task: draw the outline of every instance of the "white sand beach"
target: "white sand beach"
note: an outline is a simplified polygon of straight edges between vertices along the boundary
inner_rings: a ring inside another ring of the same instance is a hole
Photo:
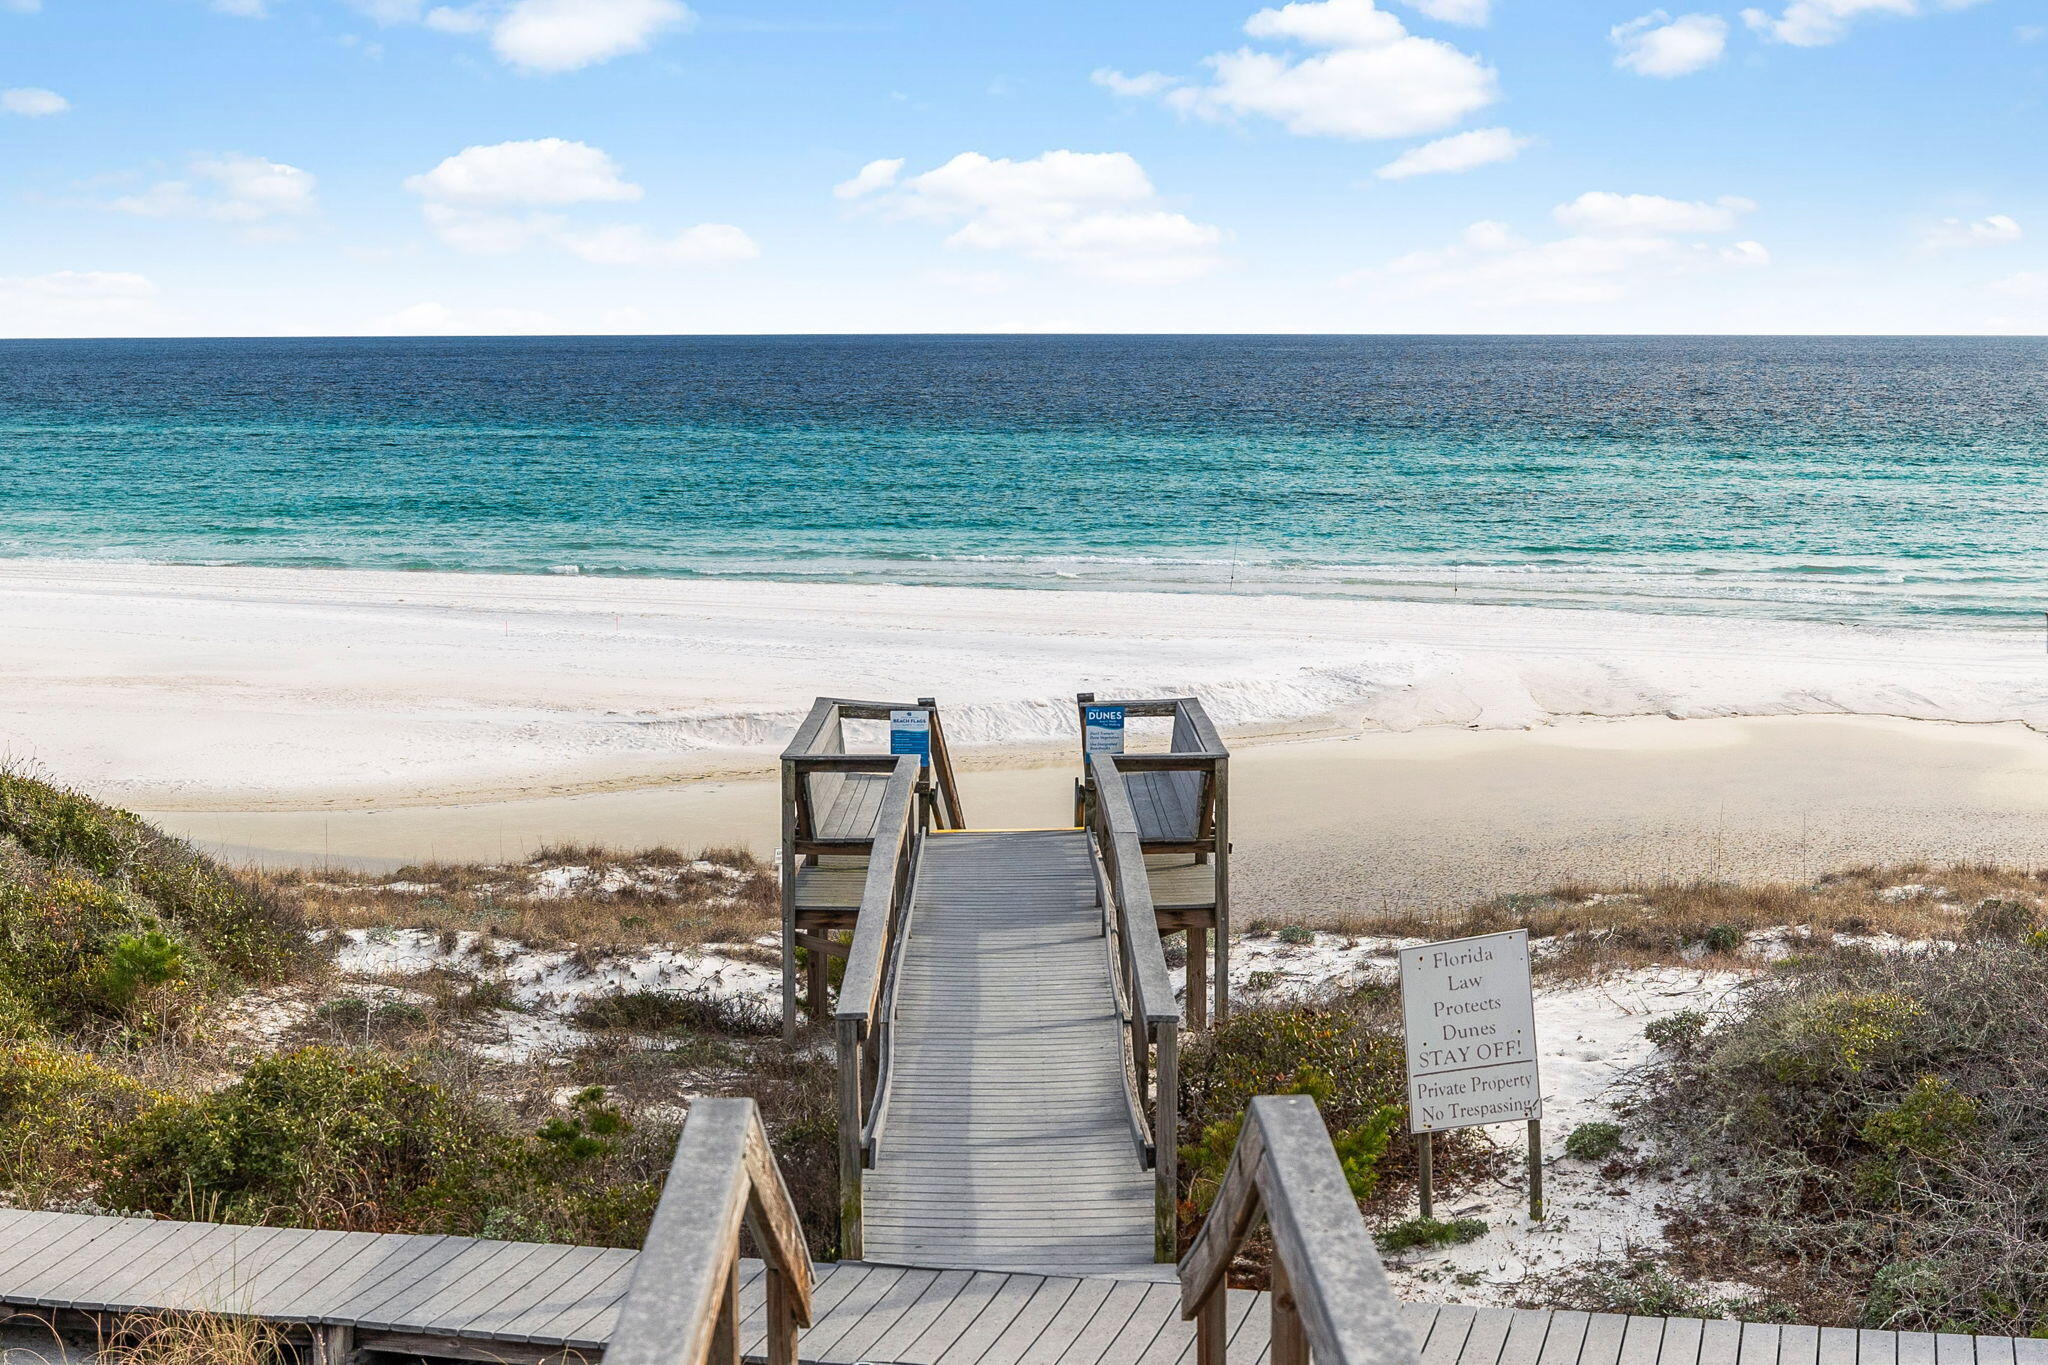
[[[10,562],[0,569],[0,754],[140,810],[231,853],[260,858],[396,860],[512,856],[543,840],[694,844],[773,841],[772,757],[813,696],[939,697],[967,765],[976,823],[1058,821],[1068,799],[1074,692],[1200,695],[1236,748],[1237,832],[1246,881],[1289,900],[1332,878],[1401,901],[1567,875],[1741,875],[1910,856],[2047,860],[2048,654],[2026,633],[1888,629],[1598,611],[1266,597]]]

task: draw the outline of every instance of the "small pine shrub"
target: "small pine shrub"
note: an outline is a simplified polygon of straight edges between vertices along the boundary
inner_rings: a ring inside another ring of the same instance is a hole
[[[1462,1218],[1447,1220],[1417,1217],[1398,1223],[1375,1236],[1381,1251],[1396,1253],[1419,1248],[1438,1248],[1468,1243],[1485,1234],[1488,1225],[1479,1218]]]
[[[1286,925],[1277,930],[1276,938],[1280,943],[1297,946],[1313,944],[1315,937],[1314,931],[1300,925]]]
[[[1569,1134],[1564,1145],[1565,1154],[1572,1159],[1592,1163],[1605,1161],[1619,1152],[1623,1144],[1623,1129],[1614,1122],[1595,1121],[1580,1124]]]
[[[262,891],[136,817],[65,789],[0,769],[0,941],[0,1036],[34,1033],[154,1033],[188,1016],[195,1005],[242,982],[278,980],[308,959],[311,951],[293,914],[276,894]]]
[[[707,991],[685,992],[643,990],[621,992],[595,997],[579,1007],[573,1021],[583,1027],[597,1029],[611,1028],[647,1032],[705,1033],[728,1037],[765,1037],[779,1032],[780,1024],[760,1003],[746,997],[717,995]]]
[[[1653,1021],[1644,1028],[1645,1038],[1657,1048],[1675,1056],[1689,1055],[1699,1044],[1705,1032],[1708,1017],[1701,1011],[1685,1010]]]
[[[1745,937],[1741,929],[1730,924],[1716,924],[1707,929],[1700,940],[1707,952],[1724,955],[1735,953],[1744,945]]]

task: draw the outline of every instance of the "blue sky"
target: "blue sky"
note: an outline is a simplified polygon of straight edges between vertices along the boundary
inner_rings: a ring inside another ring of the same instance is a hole
[[[1175,0],[1158,3],[574,0],[0,0],[0,336],[920,331],[2048,332],[2048,3],[2038,0],[1773,0],[1760,8],[1552,0]]]

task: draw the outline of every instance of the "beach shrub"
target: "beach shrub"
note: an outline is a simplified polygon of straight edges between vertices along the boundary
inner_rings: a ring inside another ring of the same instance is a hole
[[[1619,1124],[1603,1121],[1595,1121],[1580,1124],[1568,1135],[1564,1146],[1565,1154],[1572,1159],[1587,1162],[1602,1162],[1620,1151],[1623,1143],[1623,1131]]]
[[[2016,939],[2024,938],[2036,925],[2039,911],[2035,905],[2011,898],[1989,897],[1978,901],[1965,918],[1965,929],[1971,936]]]
[[[1396,1253],[1419,1248],[1438,1248],[1468,1243],[1485,1234],[1488,1225],[1482,1219],[1466,1217],[1449,1220],[1418,1217],[1399,1222],[1377,1235],[1375,1239],[1382,1252]]]
[[[1519,1303],[1524,1308],[1547,1308],[1654,1318],[1733,1318],[1763,1322],[1792,1321],[1792,1312],[1782,1305],[1751,1297],[1724,1297],[1702,1292],[1676,1276],[1656,1260],[1645,1256],[1595,1258],[1525,1280]]]
[[[1852,1295],[1865,1325],[2026,1335],[2048,1327],[2048,1014],[2048,956],[2010,939],[1994,937],[1912,953],[1845,953],[1813,958],[1744,988],[1725,1019],[1688,1051],[1661,1053],[1649,1073],[1638,1108],[1652,1133],[1704,1188],[1697,1221],[1714,1230],[1704,1236],[1763,1275],[1776,1266],[1795,1297],[1803,1266],[1824,1266],[1831,1292]]]
[[[1697,1047],[1705,1032],[1707,1017],[1702,1011],[1684,1010],[1649,1023],[1644,1030],[1644,1036],[1656,1048],[1675,1055],[1687,1055]]]
[[[728,1037],[764,1037],[779,1033],[780,1021],[756,1000],[739,996],[725,996],[702,990],[685,992],[637,990],[597,996],[580,1005],[573,1022],[585,1028],[614,1028],[645,1032],[705,1033]]]
[[[273,1222],[380,1230],[458,1230],[484,1211],[474,1207],[509,1153],[490,1125],[441,1087],[421,1078],[401,1059],[330,1047],[306,1047],[256,1062],[239,1080],[209,1095],[167,1100],[112,1136],[107,1197],[115,1205],[169,1216],[249,1223]]]
[[[1290,945],[1299,946],[1313,944],[1315,937],[1314,931],[1306,927],[1297,925],[1288,925],[1280,928],[1276,935],[1277,941]]]
[[[0,1036],[33,1031],[126,1030],[150,1034],[190,1016],[195,1006],[242,981],[278,980],[304,964],[311,952],[288,906],[134,816],[18,773],[0,770]]]
[[[1316,1100],[1355,1196],[1365,1205],[1401,1198],[1413,1187],[1416,1169],[1412,1146],[1398,1140],[1407,1119],[1405,1067],[1398,1016],[1398,994],[1388,987],[1370,986],[1332,1003],[1312,1005],[1239,1005],[1227,1021],[1187,1040],[1181,1059],[1181,1165],[1183,1221],[1191,1226],[1213,1201],[1251,1099],[1262,1094],[1308,1094]],[[1492,1170],[1498,1161],[1490,1144],[1464,1130],[1437,1135],[1434,1150],[1435,1178],[1446,1187]]]
[[[92,1194],[105,1174],[104,1135],[132,1119],[156,1100],[142,1085],[84,1055],[36,1044],[0,1046],[0,1187],[13,1203],[32,1208],[52,1200],[78,1199]]]
[[[1735,926],[1726,924],[1717,924],[1707,928],[1700,941],[1708,952],[1718,954],[1733,954],[1743,946],[1745,936],[1741,930]]]

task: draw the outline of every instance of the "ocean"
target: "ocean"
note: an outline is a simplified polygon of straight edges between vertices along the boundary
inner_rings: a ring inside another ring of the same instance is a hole
[[[2039,628],[2048,594],[2048,339],[2001,338],[916,337],[372,339],[0,342],[0,555],[171,563],[894,582],[1052,589],[1107,588],[1438,599],[1886,623]]]

